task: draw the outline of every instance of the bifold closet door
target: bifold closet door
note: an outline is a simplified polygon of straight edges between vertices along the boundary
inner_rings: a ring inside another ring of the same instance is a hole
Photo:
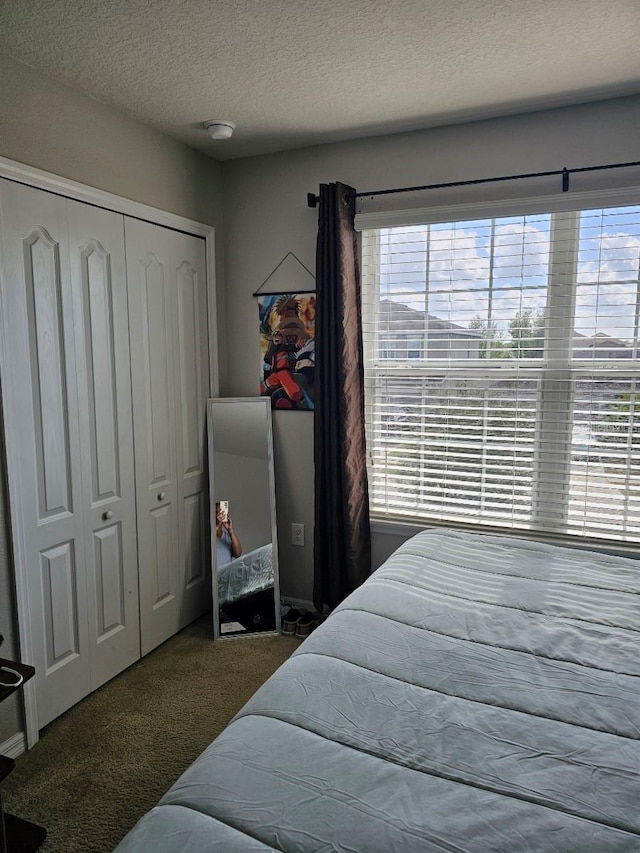
[[[2,282],[7,357],[3,375],[7,452],[12,458],[9,470],[12,509],[17,525],[28,605],[33,664],[36,670],[37,719],[39,729],[139,657],[139,634],[134,482],[127,328],[123,217],[9,181],[0,180],[0,225],[2,233]]]
[[[209,395],[209,370],[205,240],[158,226],[125,217],[133,389],[134,436],[138,530],[141,643],[142,655],[147,653],[211,607],[210,570],[206,516],[208,501],[204,451],[206,399]]]
[[[85,547],[89,609],[87,614],[91,647],[91,690],[95,689],[140,658],[138,569],[131,382],[123,216],[74,201],[67,201],[71,276],[76,334],[76,375],[78,384]]]

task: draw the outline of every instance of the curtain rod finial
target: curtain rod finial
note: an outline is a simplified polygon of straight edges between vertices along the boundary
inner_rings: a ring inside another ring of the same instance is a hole
[[[307,203],[308,207],[312,208],[316,208],[319,202],[319,197],[312,193],[307,193]]]

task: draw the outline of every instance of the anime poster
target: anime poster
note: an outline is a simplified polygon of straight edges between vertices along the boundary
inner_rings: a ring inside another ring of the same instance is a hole
[[[315,326],[315,294],[285,294],[263,294],[258,298],[262,359],[261,396],[270,396],[272,409],[299,410],[314,410]]]

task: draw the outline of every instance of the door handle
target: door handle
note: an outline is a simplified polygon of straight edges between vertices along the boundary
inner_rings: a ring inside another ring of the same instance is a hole
[[[166,496],[166,493],[164,492],[159,492],[157,496],[157,500],[160,502],[164,500]]]
[[[107,521],[113,517],[113,512],[112,510],[108,510],[103,513],[102,518],[103,521]]]

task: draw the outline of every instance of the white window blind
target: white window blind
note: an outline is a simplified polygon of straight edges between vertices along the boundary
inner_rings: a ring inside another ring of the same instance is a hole
[[[363,230],[363,306],[367,429],[371,506],[374,517],[423,522],[460,522],[627,543],[640,542],[640,402],[638,345],[640,304],[640,206],[619,207]]]

